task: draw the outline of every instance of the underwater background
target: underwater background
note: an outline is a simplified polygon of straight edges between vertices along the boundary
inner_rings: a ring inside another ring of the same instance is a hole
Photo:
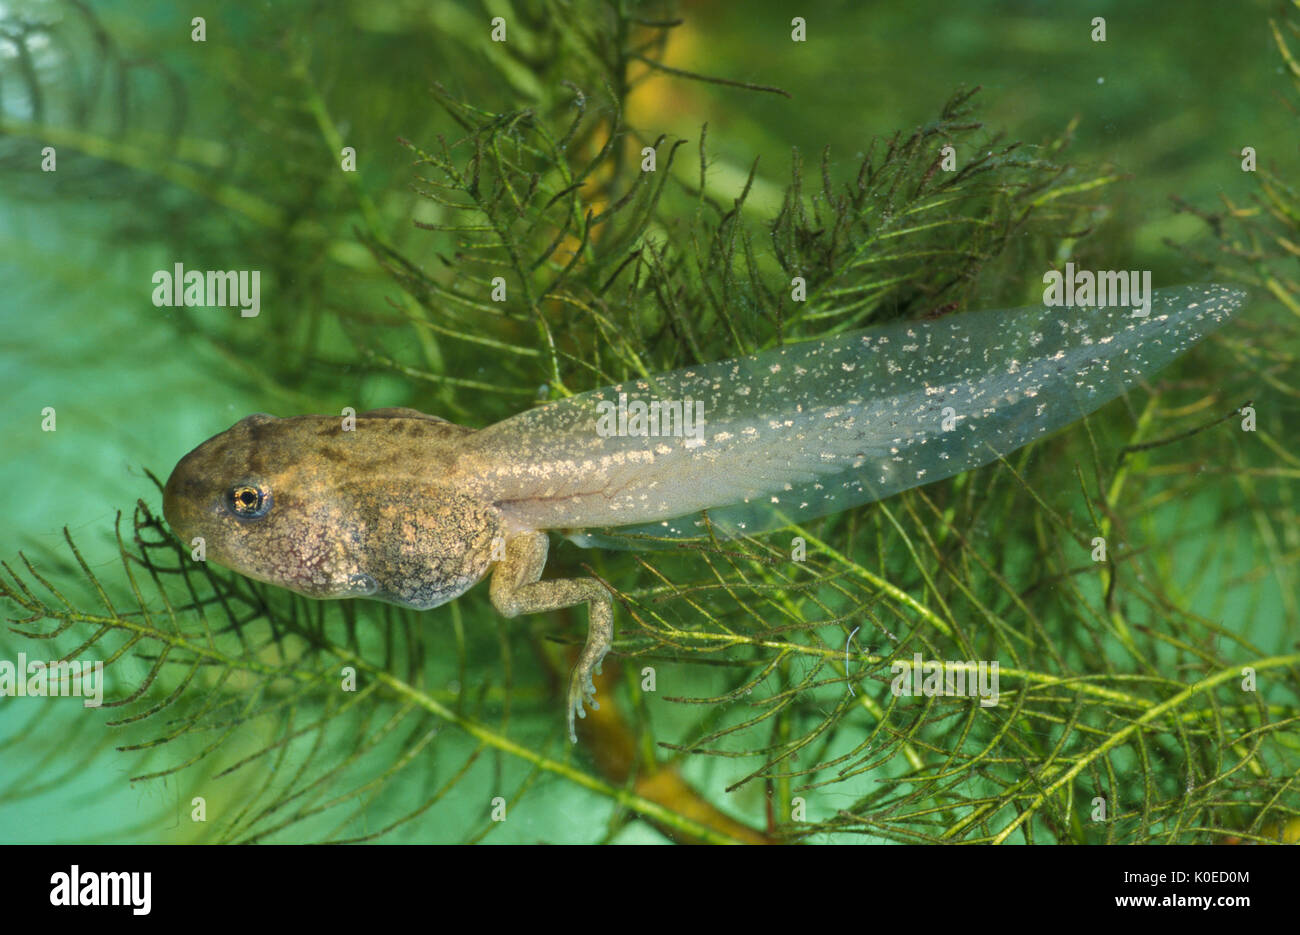
[[[1300,197],[1296,196],[1299,11],[1267,2],[911,3],[214,2],[205,6],[206,41],[194,42],[193,7],[162,2],[0,2],[0,463],[2,572],[0,659],[56,658],[79,649],[109,661],[106,697],[127,704],[87,710],[75,699],[0,699],[0,841],[518,841],[809,840],[1208,841],[1295,838],[1297,791],[1300,414]],[[161,544],[159,488],[180,456],[244,416],[410,406],[479,428],[545,399],[652,372],[879,320],[1039,302],[1043,272],[1066,264],[1150,271],[1157,287],[1212,280],[1250,287],[1253,300],[1234,322],[1121,402],[1000,464],[820,523],[807,570],[779,567],[790,540],[679,555],[586,551],[556,540],[547,577],[594,571],[618,588],[615,665],[594,739],[570,750],[559,729],[565,649],[586,631],[582,610],[500,620],[482,587],[422,616],[362,601],[319,606],[223,574],[186,583]],[[826,230],[851,238],[896,222],[928,183],[924,164],[895,164],[899,185],[839,207],[815,193],[852,184],[863,159],[882,161],[896,131],[910,154],[952,139],[965,160],[999,154],[952,206],[972,223],[862,246],[866,258],[906,245],[893,265],[849,267]],[[899,654],[1001,659],[1015,708],[1000,721],[973,705],[898,710],[886,693],[891,638],[933,637]],[[567,156],[595,165],[569,235],[520,208],[504,227],[454,220],[464,192],[493,191],[505,206]],[[156,307],[152,276],[178,262],[188,269],[261,270],[261,310]],[[810,278],[852,276],[853,305],[776,313],[793,256]],[[487,286],[512,251],[541,257],[527,272],[557,287],[531,309],[494,307]],[[854,627],[876,671],[846,696],[845,636]],[[638,152],[656,145],[663,193],[636,187]],[[1086,543],[1110,535],[1119,571],[1094,568]],[[344,698],[328,688],[361,659],[363,691]],[[1254,434],[1223,418],[1249,401],[1258,415]],[[1238,668],[1260,660],[1257,692],[1237,692]],[[1178,436],[1200,430],[1116,463],[1120,447]],[[628,208],[582,237],[580,223],[620,205]],[[1113,804],[1109,821],[1089,820],[1098,795]],[[340,172],[341,147],[354,147],[357,172]],[[792,16],[806,19],[807,42],[791,41]],[[643,666],[657,668],[658,690],[643,689]]]

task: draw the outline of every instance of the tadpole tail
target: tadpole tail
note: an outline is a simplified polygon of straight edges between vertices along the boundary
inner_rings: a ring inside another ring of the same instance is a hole
[[[536,528],[621,527],[617,532],[678,540],[706,534],[700,511],[707,510],[714,534],[724,537],[761,532],[879,499],[989,463],[1088,414],[1171,362],[1228,319],[1246,301],[1246,293],[1219,284],[1155,290],[1147,316],[1136,318],[1131,308],[1049,307],[978,311],[921,322],[902,322],[663,374],[649,380],[598,389],[518,415],[476,434],[480,486],[511,515]],[[600,415],[635,405],[686,403],[703,415],[703,426],[688,425],[697,435],[610,434]],[[618,545],[620,539],[576,532],[570,536],[581,544]]]

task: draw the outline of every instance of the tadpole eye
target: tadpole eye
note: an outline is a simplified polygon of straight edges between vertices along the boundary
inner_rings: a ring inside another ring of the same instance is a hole
[[[251,483],[241,483],[230,488],[226,494],[226,504],[232,514],[241,519],[254,519],[267,515],[271,506],[271,491],[264,486]]]

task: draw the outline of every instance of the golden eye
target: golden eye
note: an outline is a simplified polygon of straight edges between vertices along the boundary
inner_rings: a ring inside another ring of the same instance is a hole
[[[254,519],[266,515],[271,506],[271,496],[268,488],[249,483],[243,483],[233,486],[226,494],[226,505],[238,519]]]

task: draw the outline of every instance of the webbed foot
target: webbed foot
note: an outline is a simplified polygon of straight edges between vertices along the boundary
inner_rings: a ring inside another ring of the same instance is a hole
[[[585,707],[589,705],[593,710],[599,710],[599,704],[595,699],[596,691],[593,676],[601,673],[601,663],[609,651],[613,636],[612,617],[608,604],[592,602],[589,624],[588,637],[579,660],[572,673],[567,698],[567,718],[570,741],[576,743],[575,717],[586,718]]]
[[[575,717],[586,718],[585,706],[589,706],[594,710],[599,710],[599,704],[595,699],[596,691],[592,675],[601,674],[601,663],[609,648],[607,644],[599,649],[599,654],[592,659],[588,658],[591,648],[591,636],[578,664],[572,672],[567,698],[568,728],[571,742],[576,743]]]

